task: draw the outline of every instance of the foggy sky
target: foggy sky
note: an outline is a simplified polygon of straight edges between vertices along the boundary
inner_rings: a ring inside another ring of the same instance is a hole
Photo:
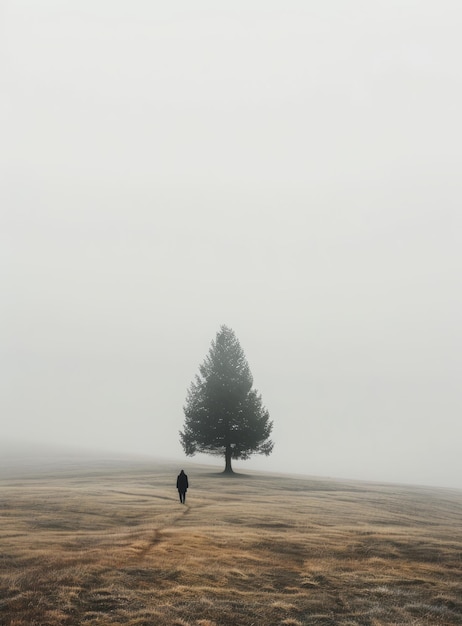
[[[457,1],[394,0],[197,2],[6,0],[0,3],[0,177],[1,437],[4,443],[21,440],[184,459],[179,440],[186,392],[222,323],[235,330],[274,425],[274,453],[235,466],[327,476],[462,487],[461,420],[461,284],[462,8]]]

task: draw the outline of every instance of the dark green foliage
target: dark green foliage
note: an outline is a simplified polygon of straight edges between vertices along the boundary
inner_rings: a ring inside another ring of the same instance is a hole
[[[185,417],[184,430],[180,434],[181,442],[186,454],[191,456],[198,452],[225,456],[225,472],[232,472],[231,459],[247,459],[253,454],[270,454],[273,448],[273,442],[269,439],[272,427],[268,412],[262,404],[261,395],[252,388],[253,380],[246,358],[237,338],[230,328],[222,326],[211,346],[208,354],[199,370],[199,374],[189,388],[184,409]]]

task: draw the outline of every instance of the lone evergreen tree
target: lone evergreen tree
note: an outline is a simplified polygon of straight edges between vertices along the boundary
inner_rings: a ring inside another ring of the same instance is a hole
[[[270,438],[273,424],[258,392],[252,388],[253,380],[245,355],[233,330],[223,325],[217,334],[205,359],[188,391],[184,410],[185,418],[184,429],[180,433],[181,443],[187,456],[192,456],[197,452],[225,456],[225,473],[233,473],[231,459],[247,459],[253,454],[270,454],[274,445]]]

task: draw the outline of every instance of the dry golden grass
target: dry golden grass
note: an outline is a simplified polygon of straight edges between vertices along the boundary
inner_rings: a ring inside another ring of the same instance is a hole
[[[174,487],[178,467],[165,465],[107,464],[28,472],[9,471],[0,482],[0,626],[54,626],[85,625],[171,626],[356,625],[373,626],[409,624],[428,625],[462,624],[462,491],[334,481],[252,473],[229,478],[203,466],[187,465],[191,486],[185,507],[180,504]]]

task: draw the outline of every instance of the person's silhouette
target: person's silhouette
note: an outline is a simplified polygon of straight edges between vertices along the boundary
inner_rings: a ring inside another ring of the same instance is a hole
[[[189,486],[188,480],[188,476],[185,474],[184,470],[181,470],[181,471],[177,478],[177,489],[179,493],[180,502],[184,504],[185,503],[186,493]]]

